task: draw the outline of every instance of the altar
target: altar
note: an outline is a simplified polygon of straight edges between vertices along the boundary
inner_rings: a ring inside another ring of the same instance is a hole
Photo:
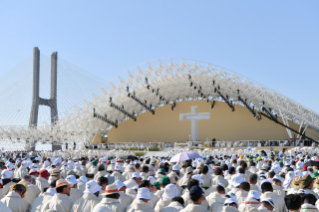
[[[36,144],[35,146],[35,150],[38,151],[52,151],[52,144]]]

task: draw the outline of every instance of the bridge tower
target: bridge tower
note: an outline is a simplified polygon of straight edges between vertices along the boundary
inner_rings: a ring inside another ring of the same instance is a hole
[[[51,56],[51,82],[50,99],[46,99],[42,98],[39,95],[40,83],[40,51],[38,47],[34,47],[33,56],[33,91],[32,104],[29,123],[29,128],[33,128],[32,127],[36,128],[37,127],[39,106],[42,105],[50,107],[51,111],[51,124],[53,124],[58,120],[57,97],[57,52],[53,52]]]

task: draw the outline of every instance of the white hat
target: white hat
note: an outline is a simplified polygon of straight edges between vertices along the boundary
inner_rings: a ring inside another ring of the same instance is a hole
[[[135,172],[133,173],[131,178],[142,178],[138,172]]]
[[[118,165],[116,165],[114,169],[114,170],[118,171],[122,171],[121,167]]]
[[[150,192],[148,188],[142,187],[144,188],[139,188],[138,190],[137,197],[135,198],[140,199],[151,199]]]
[[[8,170],[3,170],[1,174],[1,179],[10,179],[12,177],[13,173]]]
[[[282,183],[282,179],[280,175],[276,175],[272,178],[275,179],[277,179],[281,181]]]
[[[85,193],[91,193],[93,194],[101,190],[102,187],[99,185],[98,184],[95,180],[90,180],[90,181],[86,183],[85,188],[84,194]]]
[[[7,170],[12,171],[15,167],[13,163],[8,163],[7,168]]]
[[[198,180],[199,182],[199,184],[203,184],[203,181],[201,177],[199,176],[201,175],[194,175],[193,174],[192,179]]]
[[[117,180],[112,184],[116,185],[118,190],[119,190],[123,187],[127,187],[126,186],[122,181],[118,180]]]
[[[155,177],[153,176],[149,176],[148,179],[152,185],[154,183],[157,181]]]
[[[297,169],[297,170],[294,171],[294,175],[297,176],[303,177],[301,176],[303,175],[301,171]]]
[[[56,189],[52,188],[48,188],[46,191],[46,193],[48,193],[54,195],[57,193]]]
[[[260,185],[259,190],[262,191],[262,187],[261,189],[262,184],[263,184],[267,182],[271,183],[270,182],[268,179],[264,179],[266,180],[261,181]]]
[[[231,199],[237,199],[236,193],[235,195],[233,192],[228,192],[225,196],[227,195],[230,196]]]
[[[102,158],[101,161],[102,162],[107,162],[107,159],[106,158]]]
[[[74,164],[75,163],[71,160],[69,160],[68,163],[69,166],[73,166]]]
[[[62,164],[64,166],[69,164],[65,161],[63,161]]]
[[[50,166],[50,162],[49,161],[45,161],[44,164],[45,169],[46,167]]]
[[[286,161],[284,165],[286,166],[290,166],[292,164],[288,161]]]
[[[250,190],[248,193],[247,197],[245,199],[246,202],[249,198],[257,199],[261,199],[260,198],[259,192],[258,192],[254,190]]]
[[[227,198],[224,203],[224,205],[235,203],[237,206],[238,204],[237,202],[236,199],[232,198]]]
[[[82,176],[79,178],[82,182],[87,183],[87,177],[86,176]]]
[[[38,168],[38,164],[34,163],[33,162],[31,166],[34,168]]]
[[[173,171],[178,171],[182,168],[178,165],[174,165],[172,168]]]
[[[69,175],[66,177],[66,182],[67,180],[68,184],[70,184],[74,185],[78,183],[78,181],[77,181],[75,176],[73,175]]]
[[[171,199],[180,195],[179,194],[177,187],[173,184],[169,184],[165,186],[163,195],[161,196],[166,199]]]
[[[300,189],[296,192],[299,194],[309,194],[309,192],[303,189]]]
[[[268,198],[263,198],[265,199],[261,199],[261,202],[268,202],[273,208],[274,206],[274,201],[272,199]]]
[[[28,161],[23,161],[21,164],[22,168],[27,168],[28,166]]]
[[[245,180],[242,176],[241,174],[236,174],[232,176],[231,179],[231,183],[233,187],[237,187],[243,182],[245,182]]]
[[[115,164],[117,162],[115,160],[111,160],[111,164]]]
[[[259,176],[260,180],[262,178],[267,179],[267,176],[264,174],[260,174]]]
[[[80,162],[76,162],[75,165],[77,167],[81,167],[81,163]]]
[[[217,184],[225,188],[224,184],[223,183],[219,183]]]

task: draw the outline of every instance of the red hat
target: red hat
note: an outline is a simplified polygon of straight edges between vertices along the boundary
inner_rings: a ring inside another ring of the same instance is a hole
[[[41,177],[45,178],[50,176],[49,172],[45,169],[44,169],[40,171],[39,177]]]

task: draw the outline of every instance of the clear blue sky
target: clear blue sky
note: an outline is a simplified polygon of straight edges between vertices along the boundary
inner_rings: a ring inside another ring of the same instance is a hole
[[[54,51],[58,51],[60,57],[104,79],[106,83],[120,73],[136,65],[153,59],[173,57],[181,57],[200,60],[221,66],[248,77],[286,95],[291,98],[318,112],[319,70],[319,0],[231,0],[171,0],[143,1],[135,0],[67,1],[63,0],[49,1],[29,1],[0,1],[0,76],[14,67],[32,54],[32,48],[38,46],[43,54],[49,55]]]

